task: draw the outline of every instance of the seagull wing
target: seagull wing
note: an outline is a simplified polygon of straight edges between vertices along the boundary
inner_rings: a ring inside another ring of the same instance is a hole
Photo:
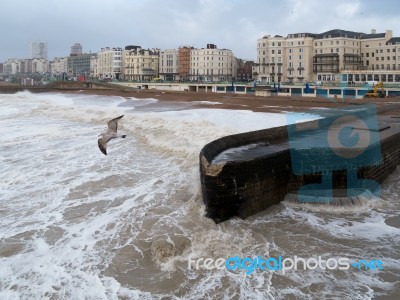
[[[125,115],[122,115],[118,117],[111,120],[107,123],[108,127],[108,129],[115,132],[117,131],[118,123],[118,121]]]
[[[102,153],[106,155],[107,155],[106,148],[107,150],[107,145],[108,141],[113,137],[109,135],[106,135],[104,136],[103,137],[98,139],[98,146]]]

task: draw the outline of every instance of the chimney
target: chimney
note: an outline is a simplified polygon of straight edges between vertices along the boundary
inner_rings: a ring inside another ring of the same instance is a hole
[[[371,29],[371,34],[376,34],[376,29]]]

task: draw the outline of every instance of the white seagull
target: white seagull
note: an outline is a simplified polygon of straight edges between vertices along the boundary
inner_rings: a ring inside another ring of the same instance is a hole
[[[107,150],[107,144],[111,139],[118,138],[124,138],[127,136],[125,135],[121,135],[117,133],[118,121],[125,115],[120,116],[109,121],[108,120],[107,126],[108,124],[108,130],[105,132],[100,134],[99,136],[98,143],[98,147],[100,148],[101,152],[107,155],[106,148]]]

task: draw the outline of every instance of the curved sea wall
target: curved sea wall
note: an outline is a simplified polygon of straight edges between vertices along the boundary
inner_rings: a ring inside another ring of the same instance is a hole
[[[322,179],[322,174],[317,172],[298,175],[293,172],[289,142],[289,135],[288,126],[282,126],[273,128],[222,137],[204,146],[200,153],[200,174],[203,200],[206,207],[206,215],[217,223],[227,220],[235,216],[246,218],[282,201],[289,192],[296,192],[306,184],[320,183]],[[380,143],[373,146],[383,154],[370,166],[361,167],[356,170],[358,178],[364,179],[371,179],[381,183],[391,174],[400,162],[400,118],[386,116],[383,121],[388,125],[380,134]],[[250,158],[230,159],[219,161],[215,160],[220,154],[229,149],[257,143],[270,146],[272,150]],[[332,188],[337,191],[344,191],[347,187],[347,169],[332,171]],[[400,108],[400,103],[377,108],[378,113]],[[328,161],[329,156],[323,147],[316,152],[320,159],[324,160],[324,155]],[[302,127],[314,128],[318,120],[302,123]],[[370,188],[367,180],[365,180],[360,188]],[[337,118],[337,116],[327,116],[327,118]]]

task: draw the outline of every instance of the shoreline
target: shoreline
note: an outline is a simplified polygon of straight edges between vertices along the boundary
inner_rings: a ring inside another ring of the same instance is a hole
[[[8,87],[0,86],[0,93],[6,93],[22,91],[28,91],[34,93],[55,93],[78,94],[91,95],[114,96],[119,96],[128,99],[132,97],[139,99],[147,99],[151,98],[159,101],[177,103],[191,103],[194,107],[199,108],[229,109],[234,110],[250,110],[254,112],[261,112],[280,113],[289,111],[294,112],[306,111],[310,109],[327,108],[339,108],[352,105],[369,104],[374,104],[378,107],[391,103],[396,102],[400,103],[400,97],[389,98],[363,99],[355,99],[351,98],[343,99],[337,99],[318,97],[275,96],[265,97],[251,95],[203,92],[186,92],[174,91],[152,90],[135,90],[120,88],[91,88],[85,89],[69,88],[54,88],[48,87],[32,88],[21,86],[10,86]],[[389,113],[400,113],[400,109]]]

